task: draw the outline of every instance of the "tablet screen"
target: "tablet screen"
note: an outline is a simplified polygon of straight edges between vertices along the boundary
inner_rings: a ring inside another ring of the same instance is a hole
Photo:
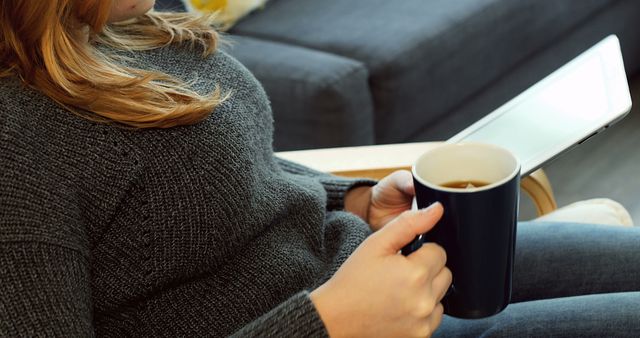
[[[600,129],[623,114],[611,101],[612,94],[608,93],[607,76],[604,66],[605,62],[601,53],[591,52],[587,57],[583,57],[577,62],[572,62],[526,91],[491,114],[452,138],[450,142],[474,141],[492,143],[506,148],[513,152],[521,161],[523,174],[527,174],[543,165],[548,160]]]

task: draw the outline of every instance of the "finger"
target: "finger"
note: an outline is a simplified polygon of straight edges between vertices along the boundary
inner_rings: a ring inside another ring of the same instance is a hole
[[[442,217],[443,209],[441,203],[434,203],[428,208],[415,211],[405,211],[391,222],[371,236],[370,240],[378,244],[375,246],[380,249],[382,253],[395,254],[404,246],[412,241],[416,236],[424,233],[430,230],[438,221]]]
[[[444,311],[442,303],[438,303],[434,309],[431,315],[428,319],[428,322],[427,337],[431,337],[436,331],[440,325],[442,321]]]
[[[452,273],[448,268],[444,267],[434,278],[432,284],[432,288],[433,294],[438,296],[437,301],[439,302],[443,299],[447,292],[452,282]]]
[[[433,243],[425,243],[419,249],[407,256],[409,260],[426,269],[428,274],[429,278],[433,278],[445,267],[447,258],[445,250],[437,244]]]

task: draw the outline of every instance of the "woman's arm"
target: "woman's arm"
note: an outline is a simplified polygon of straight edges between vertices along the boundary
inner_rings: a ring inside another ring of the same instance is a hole
[[[24,142],[33,134],[25,133],[22,138],[17,136],[24,130],[8,128],[20,125],[9,118],[7,124],[0,123],[0,201],[0,336],[21,337],[47,336],[58,337],[90,337],[95,335],[92,324],[93,308],[91,299],[89,242],[82,216],[84,210],[78,207],[84,196],[76,193],[73,183],[58,173],[63,172],[61,161],[42,147],[40,142]],[[57,167],[58,175],[48,169]]]
[[[327,202],[328,210],[345,210],[357,215],[369,224],[372,231],[377,231],[403,212],[411,209],[411,203],[415,194],[412,175],[409,171],[399,170],[385,177],[379,182],[367,179],[360,179],[344,178],[323,173],[283,159],[276,159],[282,169],[289,173],[317,178],[322,184],[327,192],[328,201]]]
[[[322,321],[307,291],[296,294],[267,313],[256,319],[233,334],[231,337],[318,337],[328,337],[328,334]]]
[[[374,336],[405,336],[428,337],[438,328],[444,311],[440,302],[451,282],[451,272],[445,267],[446,255],[442,248],[432,243],[427,244],[408,256],[399,255],[398,251],[418,234],[426,232],[434,226],[443,213],[442,205],[436,204],[427,209],[406,212],[392,221],[388,225],[365,240],[338,270],[331,279],[309,294],[305,292],[299,293],[272,310],[237,331],[235,337],[289,336],[312,337],[322,337],[329,333],[333,337]]]
[[[276,157],[276,161],[282,170],[291,174],[311,177],[317,179],[323,186],[327,194],[327,210],[344,210],[351,211],[366,220],[366,216],[363,212],[363,193],[366,195],[365,189],[355,190],[360,187],[369,188],[377,183],[376,181],[364,178],[360,179],[346,178],[340,177],[317,171],[296,163]],[[349,191],[349,202],[347,202],[347,194]],[[352,196],[351,192],[355,193]]]
[[[2,236],[0,246],[0,283],[2,291],[0,295],[0,335],[11,337],[30,337],[41,336],[64,337],[94,337],[95,333],[92,324],[92,310],[88,263],[88,255],[73,248],[44,242],[22,237]],[[1,220],[3,225],[7,219],[3,217]]]
[[[347,191],[344,198],[344,210],[352,213],[358,216],[364,220],[368,222],[369,220],[369,211],[371,203],[372,192],[373,188],[369,186],[358,186]]]

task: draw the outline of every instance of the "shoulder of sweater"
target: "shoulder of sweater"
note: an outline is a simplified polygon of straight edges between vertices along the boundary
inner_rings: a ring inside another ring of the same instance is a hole
[[[17,78],[0,78],[0,200],[3,209],[0,218],[3,228],[0,240],[21,241],[46,241],[51,243],[78,242],[77,239],[85,238],[85,224],[96,221],[97,217],[108,218],[108,214],[97,210],[114,210],[135,177],[132,172],[135,167],[125,153],[122,133],[110,126],[97,124],[79,117],[61,107],[44,95],[24,85]]]
[[[246,83],[259,86],[257,81],[253,75],[245,66],[232,56],[219,48],[209,55],[204,55],[201,47],[187,43],[169,45],[144,51],[125,52],[117,50],[100,47],[101,50],[107,54],[125,56],[125,65],[137,68],[163,72],[188,82],[197,84],[195,86],[218,84],[222,86],[227,85],[236,88],[241,88],[247,86],[238,84]]]
[[[112,152],[117,148],[115,144],[119,128],[94,122],[79,116],[61,106],[53,100],[40,92],[26,85],[16,77],[0,78],[0,137],[2,153],[7,154],[11,149],[15,155],[26,151],[41,158],[46,157],[62,157],[72,159],[82,156],[87,156],[93,151],[97,155],[103,152],[107,153]],[[21,158],[9,157],[10,160],[18,160]]]

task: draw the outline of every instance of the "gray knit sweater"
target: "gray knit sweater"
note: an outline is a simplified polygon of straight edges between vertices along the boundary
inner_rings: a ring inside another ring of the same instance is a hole
[[[275,158],[272,151],[272,117],[267,97],[254,77],[237,62],[221,51],[203,61],[198,51],[170,47],[134,55],[135,62],[144,67],[161,70],[186,80],[197,78],[196,89],[207,94],[217,84],[232,97],[216,109],[210,117],[198,125],[135,131],[91,122],[69,113],[41,94],[24,86],[15,78],[0,79],[0,336],[225,336],[324,336],[326,331],[307,292],[327,280],[369,233],[368,225],[354,215],[341,210],[344,193],[352,186],[369,182],[338,179]]]

